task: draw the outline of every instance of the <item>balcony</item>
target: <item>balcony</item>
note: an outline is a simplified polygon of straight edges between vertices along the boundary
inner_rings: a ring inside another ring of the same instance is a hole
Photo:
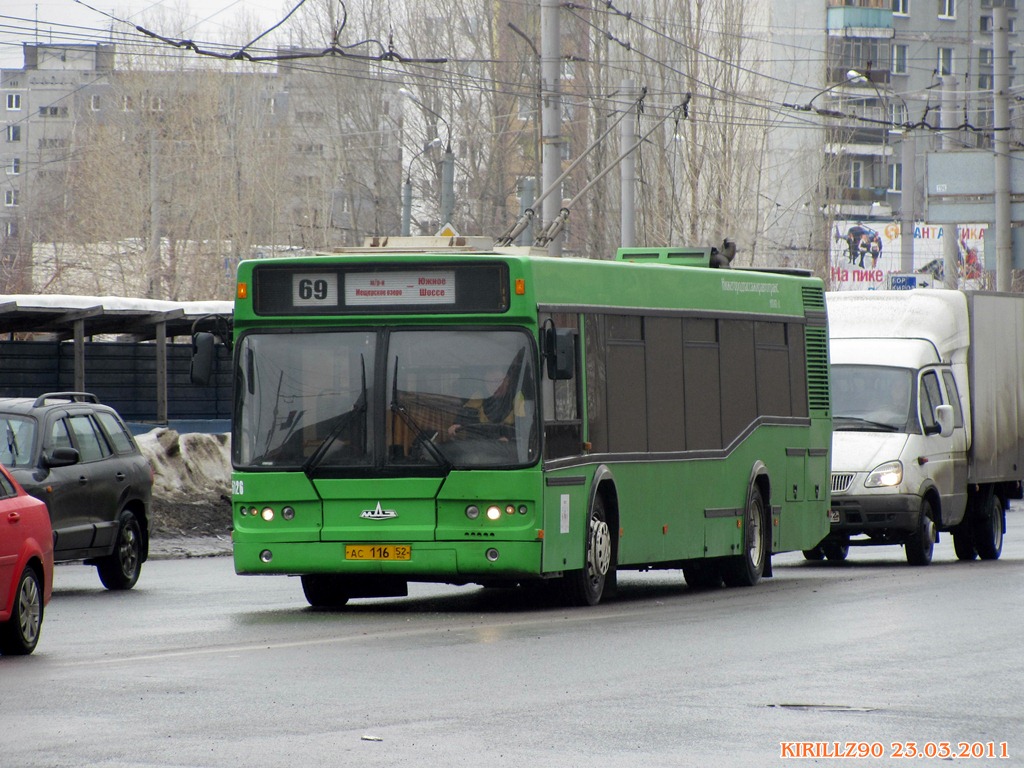
[[[833,37],[860,38],[890,38],[894,36],[892,8],[872,8],[841,6],[828,8],[826,24],[829,35]]]

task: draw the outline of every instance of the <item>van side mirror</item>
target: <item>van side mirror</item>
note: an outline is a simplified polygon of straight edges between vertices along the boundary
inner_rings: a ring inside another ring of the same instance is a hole
[[[560,329],[551,327],[545,329],[543,333],[544,354],[548,378],[554,380],[568,380],[573,378],[575,373],[575,345],[576,333],[571,329]]]
[[[953,433],[954,423],[954,415],[952,406],[948,404],[944,404],[935,407],[935,418],[938,423],[940,436],[944,438],[948,437]]]
[[[192,355],[190,367],[190,380],[192,384],[204,386],[209,384],[212,376],[216,338],[214,334],[209,332],[195,332],[192,338]]]

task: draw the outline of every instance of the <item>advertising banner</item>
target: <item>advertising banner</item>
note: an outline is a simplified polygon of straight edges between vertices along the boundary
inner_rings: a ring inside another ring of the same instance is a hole
[[[892,282],[892,276],[916,275],[916,287],[941,287],[943,283],[943,237],[954,228],[948,225],[915,224],[913,273],[906,273],[901,268],[901,225],[897,222],[836,221],[831,238],[829,291],[886,289]],[[961,288],[978,289],[986,287],[984,256],[984,236],[986,225],[973,224],[956,226],[958,283]],[[899,277],[896,282],[906,284],[906,278]]]

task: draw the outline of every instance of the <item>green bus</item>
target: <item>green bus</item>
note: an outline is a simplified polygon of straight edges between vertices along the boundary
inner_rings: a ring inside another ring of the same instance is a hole
[[[828,532],[831,420],[826,315],[822,282],[803,273],[712,268],[711,249],[622,249],[615,260],[548,258],[525,249],[460,246],[405,248],[394,239],[382,246],[304,257],[246,261],[239,264],[233,322],[232,512],[234,565],[238,574],[298,574],[310,605],[339,608],[352,598],[406,595],[409,581],[550,588],[571,605],[593,605],[614,588],[617,570],[680,568],[689,586],[752,585],[771,572],[772,553],[814,548]],[[212,334],[196,334],[197,370],[208,368]]]

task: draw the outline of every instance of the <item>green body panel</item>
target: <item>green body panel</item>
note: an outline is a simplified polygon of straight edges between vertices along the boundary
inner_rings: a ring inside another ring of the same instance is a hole
[[[452,471],[445,477],[318,479],[312,482],[301,472],[236,472],[233,476],[234,560],[238,573],[335,573],[390,574],[414,580],[460,582],[538,578],[584,567],[586,518],[598,475],[615,498],[617,563],[621,568],[679,564],[683,560],[737,555],[744,544],[743,514],[751,484],[756,481],[766,492],[773,552],[810,549],[828,534],[830,421],[827,369],[808,373],[810,424],[763,424],[750,430],[740,442],[712,455],[624,456],[591,457],[584,454],[544,469],[542,465],[513,470]],[[506,312],[450,315],[395,314],[261,317],[253,312],[251,297],[237,299],[234,319],[236,336],[253,330],[291,328],[462,326],[523,327],[538,338],[540,311],[585,312],[593,308],[620,307],[714,313],[802,318],[806,291],[820,292],[820,281],[756,272],[691,268],[664,263],[647,264],[503,255],[512,285],[522,280],[523,294],[512,292]],[[412,555],[409,561],[346,561],[345,544],[410,544]],[[413,254],[409,255],[354,254],[344,256],[345,263],[432,263],[497,257],[482,255]],[[251,285],[253,268],[264,262],[242,262],[238,282]],[[331,256],[274,261],[316,266]],[[824,329],[813,329],[806,344],[824,344]],[[487,519],[486,508],[494,503],[501,511],[497,520]],[[481,509],[479,518],[467,518],[466,507],[472,504]],[[285,505],[294,510],[294,518],[286,521],[281,513]],[[275,512],[269,521],[259,514],[267,506]]]

